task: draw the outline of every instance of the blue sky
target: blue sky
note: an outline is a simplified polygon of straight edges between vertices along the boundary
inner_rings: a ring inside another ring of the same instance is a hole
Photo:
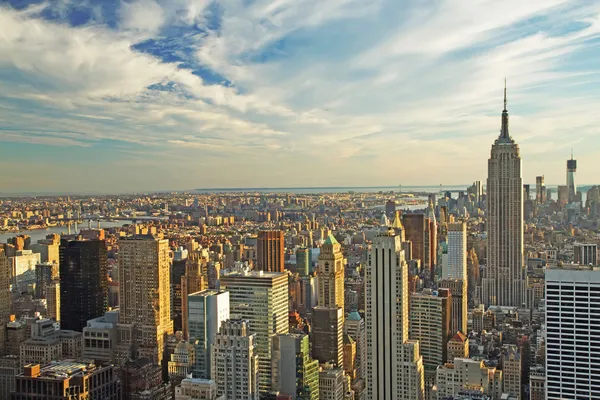
[[[50,1],[0,0],[0,184],[0,192],[89,191],[113,192],[218,187],[265,187],[459,184],[485,179],[490,146],[499,131],[504,76],[507,80],[512,135],[521,146],[524,181],[534,183],[536,175],[545,175],[548,183],[559,184],[565,180],[565,164],[572,147],[579,164],[578,182],[599,184],[600,130],[600,2],[559,0],[220,0],[54,0]]]

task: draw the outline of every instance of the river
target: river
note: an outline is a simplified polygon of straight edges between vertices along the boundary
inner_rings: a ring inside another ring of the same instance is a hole
[[[0,232],[0,243],[5,243],[8,239],[18,235],[24,234],[31,237],[31,243],[37,243],[38,240],[43,239],[50,234],[68,234],[68,228],[65,224],[65,226],[50,227],[45,229],[23,230],[16,232]],[[120,227],[126,224],[131,224],[133,221],[125,220],[118,221],[100,221],[100,228],[107,228]],[[78,229],[87,229],[88,225],[86,221],[85,223],[78,224]],[[98,227],[98,221],[93,221],[91,225],[93,229]],[[74,232],[74,226],[72,226],[72,232]]]

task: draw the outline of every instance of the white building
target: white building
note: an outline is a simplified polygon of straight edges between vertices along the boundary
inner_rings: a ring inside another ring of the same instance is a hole
[[[344,400],[346,393],[346,379],[342,368],[333,368],[329,365],[325,365],[319,373],[319,400]]]
[[[31,250],[21,250],[16,252],[15,256],[8,258],[11,265],[12,272],[11,273],[12,283],[17,285],[28,280],[35,280],[35,266],[41,263],[41,253],[35,253]]]
[[[456,222],[448,224],[447,241],[447,267],[443,264],[442,275],[442,279],[467,279],[467,232],[465,222]]]
[[[190,343],[194,343],[196,347],[195,364],[192,370],[194,377],[206,379],[210,379],[211,362],[210,360],[212,344],[218,332],[222,322],[228,320],[230,316],[229,292],[218,291],[210,289],[187,295],[188,305],[188,315],[187,319],[188,323],[188,330],[190,338]]]
[[[574,263],[584,265],[590,265],[594,266],[598,265],[597,257],[598,253],[598,244],[591,244],[575,243],[573,247],[573,255]]]
[[[466,358],[455,358],[453,363],[447,363],[437,368],[436,384],[437,386],[437,399],[439,400],[457,395],[464,390],[475,390],[480,392],[489,396],[494,400],[500,400],[502,393],[502,371],[498,370],[494,367],[485,367],[484,362]]]
[[[408,312],[409,299],[408,284],[408,270],[400,237],[390,229],[381,233],[374,238],[366,270],[366,308],[367,358],[367,398],[374,400],[403,399],[410,400],[422,400],[424,396],[424,370],[418,342],[408,340],[409,329]]]
[[[521,168],[521,160],[519,147],[509,134],[509,119],[506,107],[506,88],[502,116],[502,126],[500,134],[492,146],[490,158],[488,162],[487,197],[487,235],[488,239],[487,254],[487,266],[483,272],[482,283],[482,301],[485,305],[514,306],[520,307],[525,300],[524,295],[525,291],[523,242],[524,238],[523,229],[523,188]]]
[[[261,271],[253,272],[247,272],[243,271],[223,275],[220,281],[221,289],[229,292],[231,314],[248,319],[250,332],[256,334],[256,344],[259,357],[260,381],[261,392],[267,392],[271,390],[272,382],[271,378],[272,374],[272,338],[274,334],[289,334],[288,309],[288,273],[266,272]]]
[[[256,352],[256,334],[250,334],[248,320],[229,320],[222,323],[221,329],[212,346],[211,367],[211,375],[217,384],[219,396],[223,396],[227,400],[259,400],[258,365],[258,356]]]
[[[579,269],[546,269],[546,387],[548,400],[584,398],[596,398],[600,392],[600,328],[600,269],[587,267]]]
[[[175,389],[175,400],[225,400],[225,396],[217,396],[217,384],[212,380],[208,380],[196,378],[187,378],[182,380],[180,384]]]
[[[106,312],[103,316],[96,318],[87,321],[87,325],[83,330],[83,358],[100,362],[114,362],[115,353],[117,338],[117,328],[119,309]]]

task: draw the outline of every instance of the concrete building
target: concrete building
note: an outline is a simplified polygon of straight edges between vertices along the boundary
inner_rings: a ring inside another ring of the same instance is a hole
[[[503,394],[508,394],[514,396],[516,400],[520,400],[523,399],[522,392],[522,360],[519,348],[515,345],[509,345],[503,345],[501,359],[502,363],[503,383]]]
[[[229,320],[223,322],[220,331],[217,335],[212,347],[211,364],[211,375],[217,384],[218,396],[224,396],[226,400],[235,400],[240,399],[259,400],[259,385],[258,378],[259,370],[256,339],[258,335],[249,333],[249,322],[245,320]]]
[[[311,250],[308,248],[299,248],[296,252],[296,271],[300,276],[304,277],[309,275],[311,271]]]
[[[7,356],[0,357],[0,399],[9,399],[11,391],[15,390],[16,380],[16,376],[24,371],[20,363],[18,356],[12,355]]]
[[[475,390],[485,394],[494,400],[500,400],[502,393],[502,371],[498,370],[494,367],[489,367],[485,366],[484,362],[470,359],[455,358],[454,363],[447,363],[438,367],[436,379],[437,391],[437,399],[440,400],[456,396],[461,392],[465,390]]]
[[[175,396],[174,400],[225,400],[225,396],[218,396],[217,391],[217,386],[216,381],[197,378],[187,378],[182,380],[180,384],[175,389]]]
[[[117,346],[117,326],[119,315],[119,309],[106,312],[103,316],[92,319],[88,321],[86,326],[83,330],[83,346],[82,355],[84,359],[94,360],[96,362],[115,362],[115,350]]]
[[[120,287],[119,306],[118,340],[117,363],[122,364],[129,359],[145,358],[156,364],[160,364],[162,360],[165,346],[165,336],[173,334],[173,323],[170,316],[170,271],[169,244],[168,240],[150,235],[126,237],[119,240],[119,266],[118,270]]]
[[[410,296],[409,317],[409,339],[418,341],[424,367],[425,393],[425,398],[429,398],[431,389],[435,384],[436,368],[447,360],[447,343],[452,334],[450,329],[452,301],[449,289],[441,289],[437,293],[431,290],[417,293]]]
[[[188,376],[192,375],[192,369],[195,364],[196,358],[196,349],[194,345],[183,340],[181,340],[176,346],[173,354],[171,354],[171,358],[168,362],[168,374],[171,385],[175,385]]]
[[[60,282],[61,294],[60,311],[61,327],[64,329],[80,331],[86,326],[88,320],[101,316],[108,310],[107,248],[104,240],[75,241],[61,240],[60,251]]]
[[[25,365],[23,373],[16,376],[15,390],[11,395],[10,399],[15,400],[63,399],[95,399],[116,400],[120,399],[120,386],[112,365],[101,366],[81,361],[66,360],[51,363],[42,367],[38,364]]]
[[[146,358],[138,358],[134,360],[127,360],[117,369],[122,387],[122,399],[141,400],[172,400],[172,388],[170,384],[164,382],[162,368],[153,361]]]
[[[35,266],[41,263],[41,256],[39,253],[35,253],[31,250],[17,250],[14,256],[9,257],[9,261],[11,270],[11,283],[17,286],[20,286],[33,278],[35,280]]]
[[[341,307],[334,308],[317,306],[313,310],[313,324],[312,339],[313,358],[317,360],[321,363],[330,363],[339,368],[343,368],[343,339],[344,313]]]
[[[324,365],[319,372],[319,400],[344,400],[346,395],[346,381],[343,369],[339,368],[334,368],[330,365]]]
[[[285,260],[284,255],[285,244],[283,231],[279,230],[275,230],[273,231],[261,231],[258,233],[257,246],[257,270],[261,270],[267,272],[283,272]]]
[[[344,332],[354,339],[356,343],[356,368],[358,377],[364,379],[366,372],[366,333],[364,320],[357,311],[352,311],[345,320],[344,328]]]
[[[540,370],[534,370],[530,371],[529,381],[530,383],[530,400],[546,400],[546,389],[545,391],[546,377],[543,368]]]
[[[568,398],[595,398],[600,391],[600,372],[597,367],[600,363],[600,269],[587,267],[579,269],[546,269],[546,303],[545,307],[546,333],[546,400],[556,400]]]
[[[424,400],[424,383],[423,360],[421,356],[418,342],[409,340],[409,313],[408,270],[400,237],[390,229],[380,233],[374,238],[366,269],[366,311],[367,361],[367,398],[375,400],[401,399],[414,400]]]
[[[188,297],[190,294],[199,292],[208,289],[209,285],[209,272],[208,263],[198,250],[190,253],[186,260],[185,267],[186,269],[180,283],[181,289],[181,310],[183,338],[187,340],[189,337],[189,322],[187,319],[189,314],[188,305],[189,304]],[[216,288],[216,276],[212,286]]]
[[[61,288],[59,280],[54,280],[46,285],[45,289],[46,303],[46,315],[47,317],[60,322],[61,318],[60,308],[61,306]]]
[[[590,265],[594,266],[598,265],[598,244],[593,244],[575,243],[573,246],[573,258],[575,264],[585,265],[589,266]]]
[[[0,249],[0,326],[7,322],[11,313],[10,282],[11,274],[11,270],[8,258],[4,250],[1,246]]]
[[[275,335],[273,339],[273,391],[292,396],[292,400],[300,399],[305,400],[319,400],[319,364],[318,360],[312,360],[310,353],[310,343],[308,335],[292,334],[287,334],[283,335]]]
[[[536,179],[536,202],[539,204],[545,204],[546,200],[546,187],[544,181],[544,176],[537,176]]]
[[[319,306],[333,308],[341,307],[344,310],[344,257],[341,250],[341,246],[331,233],[325,240],[321,248],[317,273],[319,292],[319,298],[318,302]]]
[[[447,363],[453,363],[455,358],[469,358],[469,340],[467,336],[460,332],[457,332],[447,343]]]
[[[487,265],[483,275],[482,284],[482,301],[484,305],[515,306],[520,307],[524,301],[525,287],[523,243],[523,185],[521,175],[521,160],[519,147],[509,133],[509,118],[506,106],[506,89],[505,87],[504,106],[502,114],[502,126],[500,135],[492,145],[491,156],[488,162],[487,197]]]
[[[256,334],[256,346],[259,357],[260,385],[261,392],[269,392],[271,388],[272,367],[271,362],[272,338],[274,334],[289,334],[288,313],[288,275],[283,273],[257,271],[255,272],[235,272],[221,276],[221,289],[229,292],[230,306],[230,315],[238,315],[249,321],[249,331]]]
[[[438,287],[450,290],[452,301],[451,329],[452,333],[461,332],[467,334],[468,302],[467,279],[445,279],[438,282]]]
[[[36,265],[35,268],[36,281],[35,294],[36,298],[46,298],[46,287],[54,281],[59,279],[59,274],[58,263],[44,262]]]
[[[193,343],[196,349],[195,362],[192,369],[194,377],[206,379],[210,379],[211,362],[210,357],[212,344],[219,330],[222,323],[230,318],[230,304],[228,292],[218,291],[210,289],[191,294],[187,297],[188,305],[188,315],[187,319],[190,338],[190,343]]]
[[[442,268],[442,279],[467,279],[467,231],[465,222],[448,223],[447,241],[448,257],[447,268]]]

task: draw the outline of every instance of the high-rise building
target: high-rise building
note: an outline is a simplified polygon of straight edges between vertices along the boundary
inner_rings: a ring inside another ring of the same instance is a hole
[[[547,193],[546,188],[544,181],[544,176],[537,176],[536,179],[536,202],[539,204],[544,204],[546,201],[546,197]]]
[[[595,244],[583,243],[575,243],[573,246],[574,259],[574,263],[584,265],[590,265],[594,266],[598,265],[598,245],[594,243]]]
[[[162,368],[151,360],[144,358],[139,358],[135,360],[128,360],[117,370],[122,387],[122,400],[150,399],[155,400],[172,400],[172,389],[170,384],[164,382]]]
[[[108,310],[107,248],[104,240],[75,241],[61,240],[59,262],[60,274],[60,317],[62,329],[81,331],[86,325],[88,320],[101,316]]]
[[[597,367],[600,363],[600,270],[584,266],[580,269],[546,269],[546,304],[545,308],[546,332],[546,388],[548,400],[587,398],[595,398],[600,391],[600,372]]]
[[[573,155],[571,152],[571,159],[567,161],[567,173],[566,171],[567,179],[566,179],[568,190],[568,199],[569,203],[574,202],[577,194],[577,189],[575,179],[576,172],[577,166],[577,160],[573,159]]]
[[[162,360],[165,346],[165,336],[173,333],[173,323],[170,316],[170,273],[169,244],[168,240],[149,235],[140,235],[119,239],[119,266],[118,270],[120,287],[119,298],[119,317],[118,330],[119,342],[117,354],[117,361],[121,364],[130,359],[145,358],[156,364],[160,364]]]
[[[366,355],[366,337],[365,324],[364,320],[357,311],[353,311],[347,317],[344,324],[344,332],[354,339],[356,343],[356,367],[359,378],[364,378],[366,374],[366,364],[367,360]]]
[[[424,214],[414,214],[402,213],[402,224],[405,229],[404,232],[406,240],[411,242],[412,246],[412,259],[419,259],[423,263],[425,251],[424,243],[425,241],[425,225],[426,223]]]
[[[206,379],[210,379],[211,360],[210,362],[211,347],[222,323],[230,318],[230,312],[229,293],[217,291],[212,289],[209,289],[191,294],[187,297],[188,303],[188,318],[190,342],[193,343],[196,349],[196,362],[192,369],[194,377]]]
[[[211,364],[211,376],[216,383],[219,397],[224,395],[226,400],[235,400],[240,399],[259,400],[259,384],[258,379],[259,373],[257,349],[257,335],[250,333],[248,320],[227,320],[222,323],[220,331],[216,336],[212,347]]]
[[[341,307],[324,307],[318,306],[313,309],[313,330],[312,334],[313,338],[313,358],[317,360],[321,363],[330,363],[337,367],[342,368],[343,364],[343,336],[344,312]]]
[[[5,253],[4,249],[0,246],[0,326],[8,321],[11,312],[10,307],[11,302],[10,293],[10,264],[8,258]]]
[[[275,230],[273,231],[261,231],[258,233],[257,246],[257,269],[268,272],[284,272],[284,250],[285,244],[283,231],[279,230]]]
[[[449,289],[452,296],[452,306],[451,327],[450,329],[452,333],[460,332],[467,334],[468,301],[467,281],[464,279],[446,279],[438,282],[438,287],[441,288]]]
[[[185,269],[185,273],[181,278],[181,295],[182,329],[184,339],[189,339],[189,334],[188,330],[189,324],[187,320],[190,311],[187,308],[189,303],[187,299],[190,294],[208,289],[208,265],[198,251],[191,252],[186,260]]]
[[[98,399],[115,400],[120,399],[120,385],[112,365],[103,366],[72,360],[65,360],[51,363],[42,367],[38,364],[29,364],[24,367],[24,372],[16,376],[15,390],[11,395],[10,399],[17,400],[55,399]]]
[[[83,359],[87,359],[104,362],[115,362],[114,354],[117,344],[117,328],[119,309],[109,311],[102,316],[88,321],[86,326],[83,330],[83,344],[82,355]]]
[[[430,282],[434,282],[435,270],[437,263],[438,246],[437,233],[437,224],[433,202],[430,196],[429,202],[429,206],[426,212],[424,247],[424,252],[423,267],[425,271],[428,271],[428,275],[426,275]]]
[[[256,346],[259,357],[260,387],[261,392],[269,392],[271,388],[272,365],[271,364],[272,338],[274,334],[289,334],[288,313],[288,275],[283,273],[256,271],[254,272],[236,272],[223,275],[220,281],[221,289],[229,292],[230,306],[230,315],[238,315],[249,321],[249,328],[251,333],[256,334]]]
[[[60,280],[54,280],[47,284],[45,289],[46,303],[46,316],[56,321],[61,321],[60,307],[61,309],[61,297]]]
[[[469,340],[467,336],[461,332],[457,332],[448,342],[447,347],[447,363],[453,363],[455,358],[469,358]]]
[[[409,339],[418,341],[424,367],[425,393],[425,398],[430,398],[430,391],[435,384],[436,368],[447,360],[447,341],[452,335],[450,328],[452,301],[449,289],[440,289],[437,293],[431,290],[410,295]]]
[[[54,280],[59,279],[58,263],[43,262],[35,266],[36,284],[35,290],[35,294],[36,298],[46,298],[46,286]]]
[[[286,334],[284,335],[275,335],[273,339],[273,390],[283,394],[290,395],[293,400],[299,399],[304,400],[319,400],[319,364],[318,360],[313,360],[310,355],[310,344],[308,335],[294,334]]]
[[[448,258],[447,268],[442,268],[442,279],[467,279],[467,237],[466,222],[457,222],[448,224],[447,240]]]
[[[561,208],[564,208],[569,202],[569,187],[566,185],[559,185],[557,188],[558,195],[557,198],[558,203]]]
[[[319,262],[318,275],[319,297],[319,306],[334,308],[340,307],[344,310],[344,257],[341,250],[341,246],[331,233],[325,240],[321,247],[321,251],[318,258]]]
[[[423,363],[418,342],[409,340],[409,315],[408,268],[399,236],[391,229],[379,234],[374,238],[366,270],[366,322],[367,344],[367,398],[374,400],[402,399],[411,400],[422,400],[424,396],[424,380]]]
[[[396,204],[394,200],[390,199],[391,200],[386,201],[385,208],[385,213],[389,220],[390,219],[391,220],[395,218],[396,206]]]
[[[16,380],[16,376],[22,373],[23,369],[20,363],[19,357],[14,355],[8,355],[0,357],[0,399],[10,399],[10,394],[15,388]]]
[[[521,159],[518,145],[511,137],[509,133],[509,118],[506,106],[506,89],[505,87],[504,106],[502,114],[502,125],[500,134],[492,146],[490,158],[488,162],[487,199],[487,236],[488,240],[487,253],[487,264],[482,282],[482,301],[485,305],[514,306],[520,307],[524,301],[525,286],[524,271],[523,237],[523,194],[521,172]]]
[[[484,361],[464,358],[456,358],[453,363],[447,363],[438,367],[436,380],[437,386],[437,399],[441,400],[449,398],[453,398],[461,391],[467,389],[478,392],[480,397],[474,397],[484,399],[487,397],[481,397],[482,393],[492,399],[499,400],[502,394],[502,371],[494,367],[489,367],[485,365]],[[473,397],[466,397],[467,399]]]
[[[503,381],[503,393],[512,395],[517,400],[523,399],[522,394],[521,380],[522,374],[522,364],[523,364],[520,351],[517,345],[508,344],[503,346],[501,359],[502,363]]]
[[[296,252],[296,271],[300,276],[304,277],[309,275],[311,271],[311,250],[307,248],[299,248]]]
[[[336,368],[326,364],[321,369],[319,373],[319,400],[344,400],[346,393],[346,377],[344,376],[344,372],[342,368]]]
[[[171,354],[171,358],[168,362],[168,369],[169,381],[172,386],[178,385],[181,381],[192,374],[192,369],[196,361],[196,347],[187,341],[181,340],[175,347],[173,354]]]

